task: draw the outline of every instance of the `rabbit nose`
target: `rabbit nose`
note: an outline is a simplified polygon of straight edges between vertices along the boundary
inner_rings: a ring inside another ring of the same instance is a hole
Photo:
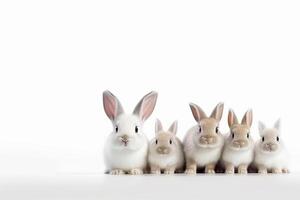
[[[122,135],[124,136],[120,136],[120,141],[125,144],[125,147],[127,145],[129,141],[129,137],[126,135]]]
[[[235,140],[233,143],[235,147],[244,147],[248,145],[246,144],[248,144],[246,140]]]
[[[170,150],[169,148],[164,146],[161,146],[157,148],[157,153],[162,154],[168,154]]]
[[[212,144],[216,142],[216,138],[213,136],[208,135],[206,136],[201,136],[200,139],[200,143],[203,144]]]
[[[264,149],[268,151],[275,151],[276,150],[278,146],[275,144],[271,143],[267,143],[264,145]]]

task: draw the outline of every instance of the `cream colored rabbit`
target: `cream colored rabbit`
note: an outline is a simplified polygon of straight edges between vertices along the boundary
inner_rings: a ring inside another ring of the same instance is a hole
[[[157,119],[155,127],[156,137],[151,140],[149,148],[149,155],[148,159],[150,166],[152,174],[160,174],[162,170],[166,174],[173,174],[177,170],[182,170],[184,165],[184,157],[182,144],[180,140],[176,137],[177,127],[177,121],[175,121],[167,131],[163,130],[161,122]]]
[[[222,135],[219,130],[219,123],[221,119],[224,107],[223,103],[219,103],[215,108],[210,116],[211,117],[207,117],[203,110],[195,104],[190,103],[190,107],[193,115],[198,124],[190,129],[188,131],[184,139],[184,148],[186,163],[186,174],[196,174],[198,168],[205,168],[205,173],[215,173],[215,167],[219,160],[221,155],[224,142],[224,139]]]
[[[269,172],[276,173],[289,173],[288,166],[288,154],[284,145],[281,135],[280,124],[280,119],[275,124],[273,128],[268,128],[261,122],[259,122],[259,131],[261,139],[256,142],[255,149],[255,158],[254,163],[257,169],[258,169],[258,173],[262,173],[265,174]]]
[[[250,134],[250,130],[252,123],[252,110],[247,111],[244,116],[240,125],[237,118],[233,110],[230,110],[228,116],[228,124],[230,128],[230,133],[226,140],[225,139],[225,144],[222,156],[222,162],[225,167],[225,173],[230,174],[235,173],[235,168],[237,168],[239,174],[247,174],[248,167],[253,160],[254,154],[253,150],[254,146],[253,140]]]

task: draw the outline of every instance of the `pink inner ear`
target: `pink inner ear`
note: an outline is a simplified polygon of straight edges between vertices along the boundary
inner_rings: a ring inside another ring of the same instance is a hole
[[[154,109],[155,103],[155,101],[151,98],[146,98],[143,103],[142,106],[140,115],[143,120],[146,120],[152,113]]]
[[[105,95],[104,98],[104,108],[107,115],[111,120],[115,119],[116,115],[116,107],[117,105],[115,99],[111,96]]]

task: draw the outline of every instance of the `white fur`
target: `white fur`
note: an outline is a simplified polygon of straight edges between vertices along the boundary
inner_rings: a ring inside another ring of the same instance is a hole
[[[220,158],[222,151],[222,150],[224,143],[224,139],[222,135],[220,135],[218,142],[218,143],[215,147],[211,148],[200,147],[197,143],[194,138],[197,133],[199,126],[197,125],[188,130],[188,131],[184,139],[184,153],[185,151],[186,158],[192,158],[197,163],[197,167],[203,167],[208,164],[215,163],[217,163]]]
[[[263,152],[259,145],[260,142],[258,141],[255,146],[255,157],[254,164],[257,166],[262,165],[268,169],[269,170],[274,169],[272,168],[284,169],[288,169],[288,154],[283,144],[281,144],[281,147],[279,151],[273,152]]]
[[[112,132],[109,136],[106,142],[104,150],[104,158],[107,170],[117,169],[128,170],[137,168],[142,169],[146,168],[147,163],[148,141],[146,135],[142,131],[142,126],[141,122],[137,116],[131,115],[121,114],[116,120],[113,124],[119,127],[118,133]],[[125,133],[131,137],[128,147],[123,146],[118,140],[118,138],[121,134]],[[134,132],[136,124],[140,129],[138,134]]]
[[[230,163],[234,165],[234,167],[238,167],[239,165],[244,164],[248,165],[253,161],[254,157],[253,146],[254,146],[252,141],[248,149],[242,150],[235,150],[230,148],[230,145],[228,141],[226,141],[222,156],[222,162],[225,163],[225,162]]]
[[[254,163],[256,167],[263,166],[267,168],[267,170],[278,169],[288,169],[289,161],[289,156],[286,149],[281,137],[280,136],[280,141],[278,142],[273,139],[273,141],[269,139],[269,142],[276,142],[278,146],[277,150],[273,152],[267,152],[263,150],[262,143],[261,139],[256,142],[255,149],[255,156]],[[282,135],[281,134],[280,128],[281,129],[280,119],[275,122],[275,123],[273,128],[266,128],[266,126],[261,122],[259,122],[259,128],[260,136],[263,137],[278,136]]]

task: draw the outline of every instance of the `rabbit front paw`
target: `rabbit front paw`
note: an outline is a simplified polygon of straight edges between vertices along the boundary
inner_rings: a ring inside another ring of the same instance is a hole
[[[210,174],[215,174],[215,165],[213,164],[209,165],[208,164],[205,168],[205,173]]]
[[[273,170],[272,168],[272,173],[277,174],[281,174],[282,172],[282,170],[278,168],[274,168]]]
[[[110,174],[113,175],[122,175],[126,173],[122,170],[120,169],[119,169],[114,169],[110,171]]]
[[[227,165],[226,163],[225,169],[226,167],[225,172],[227,174],[234,174],[235,173],[235,169],[233,165],[233,164],[228,163]]]
[[[192,174],[190,175],[195,174],[196,174],[196,170],[194,169],[186,169],[185,172],[185,174]]]
[[[247,166],[243,165],[242,165],[238,167],[238,173],[241,174],[247,174]]]
[[[173,169],[166,169],[164,172],[164,174],[174,174],[175,170]]]
[[[259,166],[258,169],[258,173],[261,174],[267,174],[268,173],[267,168],[263,166]]]
[[[156,174],[157,175],[161,174],[161,171],[158,169],[154,169],[156,170],[151,170],[151,174]]]
[[[285,168],[283,168],[282,171],[282,173],[290,173],[289,169]]]
[[[139,175],[143,174],[143,170],[139,169],[131,169],[129,172],[129,174],[134,175]]]

